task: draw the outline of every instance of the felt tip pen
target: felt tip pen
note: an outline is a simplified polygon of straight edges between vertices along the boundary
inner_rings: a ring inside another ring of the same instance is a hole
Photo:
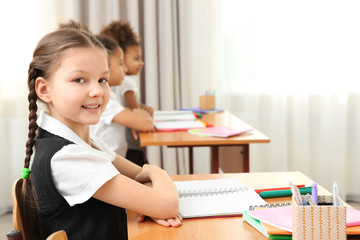
[[[314,206],[318,204],[316,203],[315,203],[312,197],[312,195],[308,194],[306,194],[306,195],[308,199],[308,205]]]
[[[283,197],[287,197],[292,196],[292,190],[290,189],[285,189],[287,190],[283,190],[265,191],[259,193],[260,197],[265,198],[272,198]],[[301,187],[300,186],[299,191],[301,195],[306,195],[308,192],[310,195],[312,187],[310,186],[308,187]]]
[[[202,118],[202,115],[198,112],[193,112],[193,116],[194,115],[196,119]]]
[[[338,193],[338,187],[336,182],[334,182],[333,185],[333,206],[338,206],[338,198],[339,200]]]
[[[292,196],[295,201],[297,205],[302,205],[302,199],[298,188],[293,185],[291,181],[288,183],[290,184]]]
[[[213,125],[208,122],[207,122],[203,120],[201,120],[202,124],[206,127],[213,127]]]
[[[312,186],[311,197],[312,199],[316,206],[318,203],[318,192],[317,185],[316,181],[314,181]]]
[[[278,187],[280,188],[275,188],[259,189],[255,189],[255,192],[259,194],[264,191],[268,191],[283,190],[289,190],[292,188],[288,187]],[[305,187],[305,185],[303,184],[299,184],[301,185],[294,185],[299,188],[301,187]]]

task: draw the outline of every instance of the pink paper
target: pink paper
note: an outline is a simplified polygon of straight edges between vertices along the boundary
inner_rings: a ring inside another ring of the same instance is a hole
[[[254,129],[245,129],[223,126],[217,126],[215,127],[210,127],[205,129],[205,130],[197,132],[197,134],[212,136],[221,137],[228,137],[237,135],[245,133],[250,131]]]
[[[281,229],[292,232],[292,206],[286,207],[269,208],[252,211],[248,211],[248,214],[252,217],[256,219]],[[360,211],[355,209],[351,207],[346,207],[346,227],[356,226],[360,226]]]

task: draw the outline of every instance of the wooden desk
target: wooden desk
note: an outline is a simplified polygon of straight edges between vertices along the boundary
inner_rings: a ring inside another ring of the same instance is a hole
[[[187,219],[183,221],[183,225],[178,228],[169,228],[163,227],[147,219],[144,223],[138,223],[136,219],[137,215],[136,213],[128,211],[128,231],[130,240],[146,239],[167,240],[169,239],[174,240],[192,239],[197,240],[203,239],[210,240],[216,240],[245,239],[249,240],[268,239],[248,224],[243,221],[242,217],[233,217],[202,219]],[[190,180],[216,179],[223,178],[236,178],[246,185],[255,188],[287,187],[290,179],[295,184],[304,184],[307,186],[312,186],[312,180],[300,172],[277,172],[275,173],[250,173],[228,174],[185,175],[175,175],[170,177],[175,181]],[[291,202],[291,197],[275,198],[267,200],[269,203],[280,202]],[[319,194],[324,195],[331,194],[319,185]]]
[[[211,148],[211,173],[218,173],[219,167],[219,146],[243,146],[244,152],[244,157],[243,166],[244,172],[249,172],[249,143],[269,143],[271,139],[255,129],[253,131],[245,134],[227,138],[211,137],[201,137],[191,134],[186,131],[166,132],[140,133],[140,138],[141,146],[157,146],[180,147],[189,147],[189,158],[190,174],[193,174],[193,147],[202,147],[207,146]],[[206,121],[214,126],[218,126],[222,125],[227,126],[243,128],[254,128],[227,111],[224,112],[211,114],[204,114],[202,120]]]

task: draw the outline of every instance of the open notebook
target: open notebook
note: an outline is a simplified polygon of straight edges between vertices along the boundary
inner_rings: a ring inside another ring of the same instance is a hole
[[[179,181],[174,182],[179,194],[179,213],[184,218],[200,218],[204,217],[227,216],[242,215],[244,210],[248,210],[250,206],[254,205],[267,204],[253,189],[246,186],[237,179],[218,179],[216,180]]]

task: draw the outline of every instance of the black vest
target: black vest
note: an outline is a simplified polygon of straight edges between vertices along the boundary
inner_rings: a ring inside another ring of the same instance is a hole
[[[128,239],[127,234],[127,221],[125,209],[111,205],[93,198],[81,204],[70,207],[66,201],[56,188],[51,175],[51,170],[50,163],[53,155],[67,145],[74,143],[61,137],[52,134],[43,129],[39,128],[35,144],[36,150],[34,159],[31,170],[31,178],[36,191],[40,210],[40,219],[45,237],[56,231],[61,230],[65,230],[68,236],[69,240],[92,239],[111,240]]]

